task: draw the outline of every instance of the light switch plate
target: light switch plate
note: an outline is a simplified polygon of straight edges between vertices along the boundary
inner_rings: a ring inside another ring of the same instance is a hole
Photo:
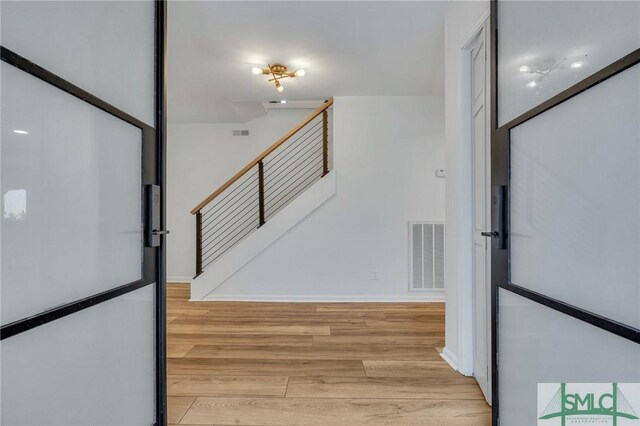
[[[436,177],[438,177],[442,178],[446,177],[446,169],[440,168],[442,169],[436,169]]]

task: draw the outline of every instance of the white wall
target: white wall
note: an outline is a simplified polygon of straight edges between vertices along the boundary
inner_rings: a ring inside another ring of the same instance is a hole
[[[312,109],[271,109],[267,114],[248,123],[226,124],[169,123],[167,141],[168,148],[167,181],[167,225],[171,232],[167,240],[167,275],[169,281],[190,280],[195,274],[195,217],[190,214],[191,209],[305,117],[311,113]],[[250,137],[232,137],[232,129],[250,129]]]
[[[447,194],[446,207],[447,232],[445,245],[446,249],[445,282],[447,308],[446,313],[446,332],[445,353],[451,362],[465,374],[470,374],[472,367],[468,362],[469,358],[468,354],[473,352],[471,329],[465,326],[463,331],[460,326],[472,315],[472,306],[470,302],[471,276],[471,245],[467,244],[471,237],[471,166],[470,147],[464,133],[463,110],[466,106],[462,101],[463,71],[462,66],[463,48],[475,33],[489,12],[489,1],[453,1],[450,5],[445,17],[445,104],[447,176],[446,189]],[[466,299],[460,297],[461,291],[469,292]]]
[[[423,293],[408,292],[408,220],[441,221],[445,219],[445,179],[435,177],[435,169],[444,165],[444,99],[440,97],[336,97],[333,112],[334,121],[333,146],[334,162],[337,175],[337,195],[291,230],[213,292],[211,296],[260,299],[283,299],[408,300],[423,297]],[[378,270],[379,280],[372,280],[373,269]]]

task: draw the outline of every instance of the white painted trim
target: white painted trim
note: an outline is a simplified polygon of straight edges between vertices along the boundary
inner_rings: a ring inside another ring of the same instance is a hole
[[[440,355],[455,371],[459,371],[458,368],[458,363],[456,355],[447,348],[445,347],[441,353],[440,351]]]
[[[170,276],[166,278],[166,282],[169,283],[182,283],[189,284],[193,281],[193,277],[185,276]]]
[[[423,294],[412,296],[369,296],[347,295],[307,296],[289,295],[276,296],[264,295],[225,295],[209,294],[206,299],[190,299],[190,301],[195,302],[228,301],[276,302],[350,302],[355,303],[378,302],[383,303],[412,302],[441,303],[445,301],[444,295],[444,291],[437,293]]]
[[[460,264],[466,266],[459,269],[466,272],[460,275],[458,285],[458,345],[457,364],[461,373],[467,376],[473,375],[474,363],[474,333],[475,327],[473,291],[473,204],[473,177],[471,173],[473,161],[471,143],[471,118],[472,100],[470,95],[471,79],[471,50],[477,36],[486,28],[485,50],[488,48],[489,37],[488,32],[490,11],[486,11],[470,31],[460,51],[461,59],[461,79],[459,83],[460,109],[459,114],[462,119],[460,123],[460,130],[463,140],[461,144],[461,158],[467,172],[461,176],[461,216],[462,220],[459,241],[459,254]],[[486,82],[486,108],[490,109],[490,100],[488,95],[490,88],[490,77],[487,71]],[[490,125],[489,114],[487,114],[486,132],[490,135]],[[488,392],[491,392],[491,371],[488,376]],[[487,335],[487,344],[491,343],[491,336]],[[487,50],[487,60],[490,61],[490,54]],[[487,272],[490,276],[490,262]],[[490,168],[490,158],[486,165]],[[492,362],[488,360],[490,369]],[[490,198],[490,192],[486,195]]]
[[[472,43],[484,26],[487,25],[488,30],[488,23],[490,16],[490,9],[487,9],[478,20],[471,28],[467,35],[463,40],[467,40],[461,49],[466,50],[470,48]]]

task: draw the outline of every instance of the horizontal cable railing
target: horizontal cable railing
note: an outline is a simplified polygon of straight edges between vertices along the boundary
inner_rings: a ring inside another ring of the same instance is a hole
[[[196,216],[196,275],[200,274],[209,266],[241,240],[263,225],[279,211],[310,186],[329,172],[329,118],[328,109],[334,103],[330,99],[287,133],[190,211]]]

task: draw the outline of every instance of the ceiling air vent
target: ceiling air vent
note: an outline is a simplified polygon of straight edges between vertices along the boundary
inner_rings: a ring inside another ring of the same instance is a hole
[[[233,132],[233,136],[249,136],[249,130],[235,130],[234,128]]]
[[[438,290],[444,288],[444,233],[445,227],[444,223],[438,222],[409,222],[409,255],[410,263],[409,267],[410,285],[410,290]]]

